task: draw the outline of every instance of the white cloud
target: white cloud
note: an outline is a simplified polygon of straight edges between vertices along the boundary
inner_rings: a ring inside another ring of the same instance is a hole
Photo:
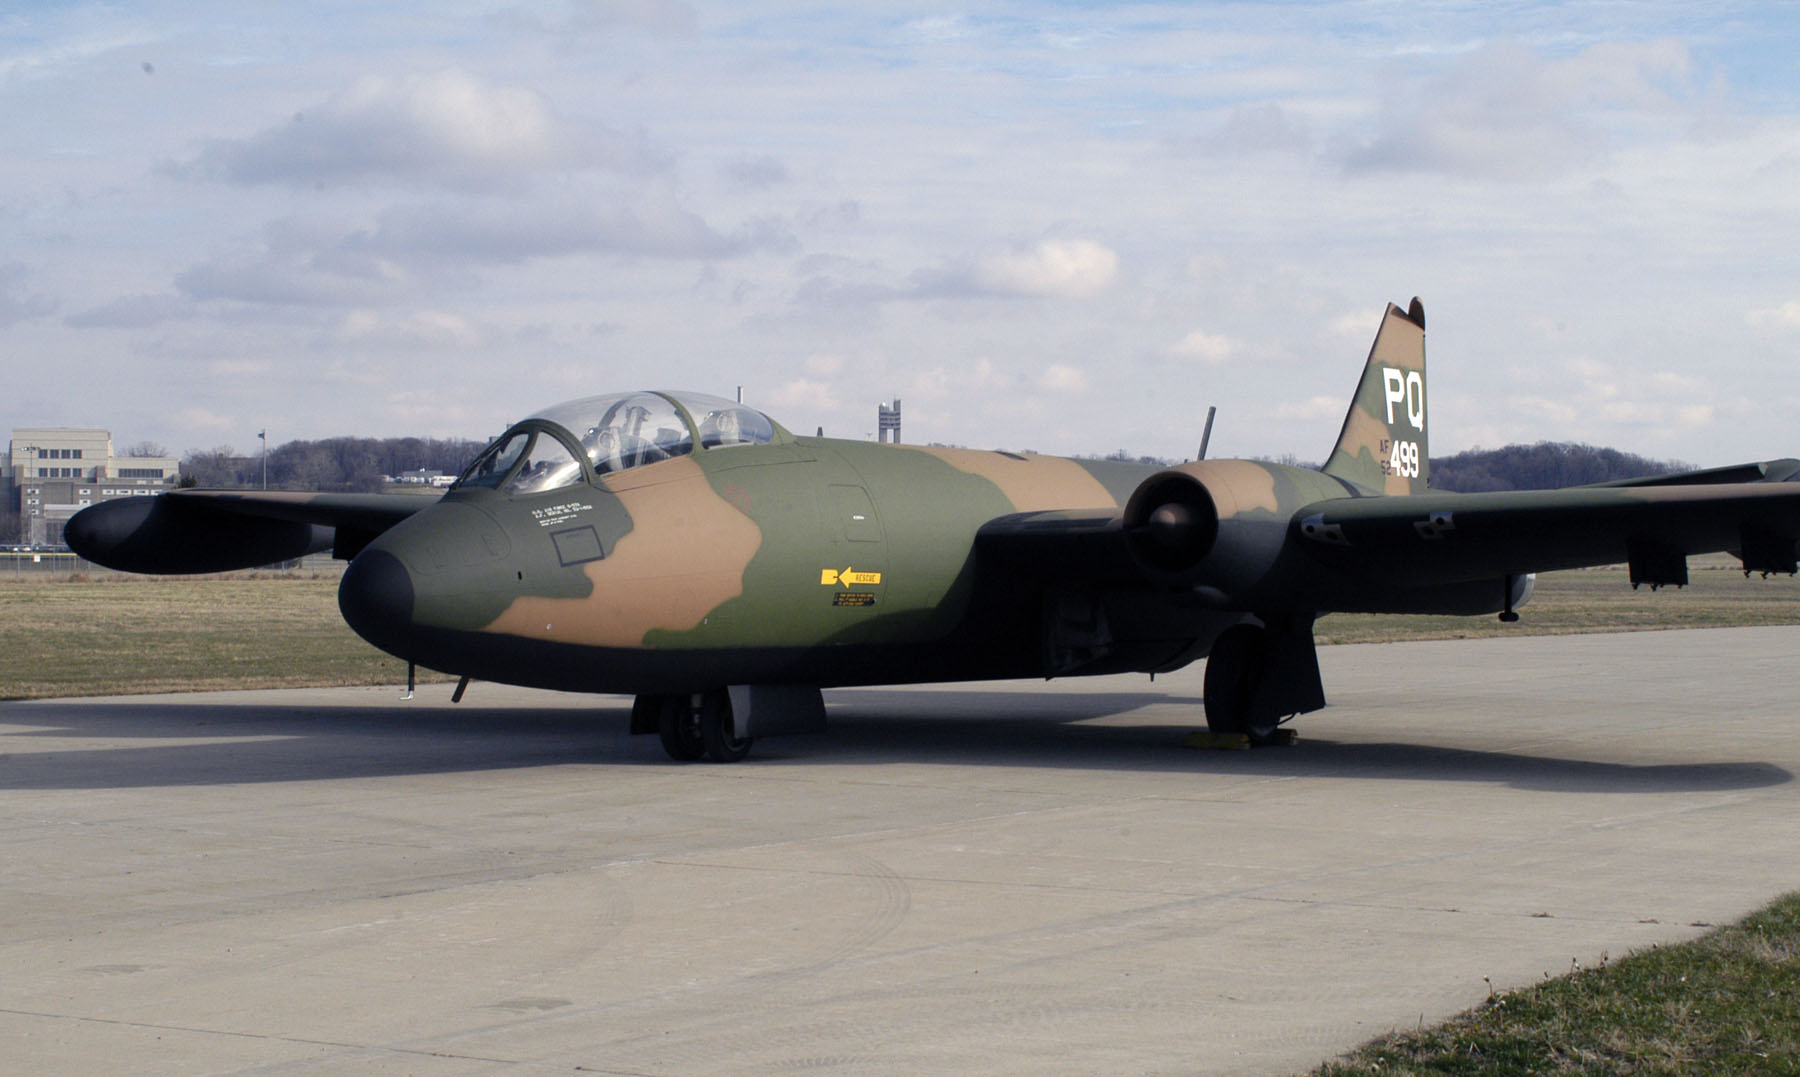
[[[1221,362],[1230,357],[1236,348],[1236,343],[1227,336],[1207,333],[1203,330],[1195,329],[1187,334],[1179,341],[1168,349],[1170,354],[1180,358],[1196,359],[1208,363]]]
[[[449,312],[426,310],[396,317],[372,310],[355,310],[347,315],[336,337],[345,342],[403,348],[444,349],[466,349],[480,346],[484,341],[483,334],[465,318]]]
[[[411,272],[393,260],[343,250],[339,239],[318,234],[302,222],[276,222],[266,230],[262,248],[219,256],[196,264],[175,275],[174,284],[184,298],[197,302],[219,300],[278,305],[323,305],[364,306],[372,302],[400,300],[418,291],[419,283]]]
[[[514,23],[541,32],[553,34],[559,42],[622,30],[635,31],[657,37],[690,38],[698,32],[698,16],[692,5],[675,0],[572,0],[564,17],[552,20],[542,19],[538,7],[512,9],[502,14],[500,21]]]
[[[791,178],[785,165],[772,156],[764,154],[737,158],[725,162],[720,168],[720,173],[729,183],[743,190],[765,190],[787,182]]]
[[[839,407],[793,409],[805,426],[862,436],[876,399],[899,394],[915,405],[907,427],[955,444],[1189,454],[1206,404],[1218,403],[1231,454],[1320,453],[1322,445],[1284,443],[1299,423],[1229,421],[1279,410],[1335,429],[1384,301],[1423,292],[1432,313],[1434,442],[1447,453],[1461,437],[1580,440],[1704,464],[1781,455],[1793,422],[1777,387],[1800,316],[1778,271],[1799,237],[1800,88],[1767,45],[1791,29],[1784,10],[1742,5],[1704,31],[1669,5],[1648,5],[1627,26],[1605,5],[1436,5],[1426,18],[1405,6],[1322,0],[1296,26],[1291,6],[1020,6],[950,18],[850,4],[795,13],[638,0],[507,1],[397,13],[380,5],[275,14],[253,35],[232,19],[150,20],[129,5],[38,5],[21,40],[0,44],[10,124],[0,191],[2,420],[29,426],[58,413],[78,380],[87,420],[181,446],[180,407],[283,417],[291,434],[401,433],[385,395],[401,384],[462,387],[478,435],[554,399],[643,383],[774,390]],[[319,376],[336,351],[384,371],[377,392],[347,392]],[[1079,395],[1049,392],[1039,378],[1056,365],[1087,375]],[[248,357],[269,363],[256,377],[229,377],[206,364]],[[169,157],[209,183],[170,182]],[[453,312],[467,324],[431,323],[420,312]],[[1684,390],[1654,371],[1702,378]]]
[[[1800,300],[1790,300],[1777,307],[1756,309],[1749,312],[1746,318],[1749,324],[1756,327],[1789,328],[1800,328]]]
[[[909,395],[921,396],[930,399],[940,399],[956,396],[977,396],[984,390],[1010,387],[1013,383],[1012,379],[998,370],[990,359],[983,357],[973,362],[953,367],[933,367],[915,375],[908,388]]]
[[[1328,331],[1335,336],[1363,339],[1370,339],[1379,328],[1385,311],[1384,307],[1339,315],[1331,319],[1327,326]]]
[[[617,253],[666,258],[727,258],[761,248],[786,249],[794,240],[777,222],[750,221],[725,235],[665,192],[650,192],[622,204],[591,205],[587,200],[535,200],[525,205],[503,202],[469,204],[448,202],[394,207],[382,213],[376,228],[344,239],[346,251],[364,251],[394,258],[425,256],[503,263],[582,253]]]
[[[778,406],[795,409],[812,409],[820,411],[833,411],[840,407],[833,384],[825,381],[802,377],[791,380],[775,390],[770,396],[771,401]]]
[[[63,321],[70,327],[131,329],[155,326],[170,320],[193,315],[194,304],[186,297],[170,294],[141,294],[121,297],[96,307],[70,315]]]
[[[1674,415],[1677,424],[1685,428],[1696,429],[1711,425],[1716,420],[1717,410],[1715,406],[1708,404],[1698,404],[1676,408]]]
[[[594,123],[575,123],[557,118],[540,95],[524,88],[492,84],[460,70],[396,78],[368,75],[321,104],[247,139],[215,142],[176,173],[211,177],[248,185],[311,186],[396,181],[481,189],[514,186],[527,175],[539,171],[601,168],[640,173],[662,165],[662,158],[641,135],[624,134]]]
[[[1114,251],[1092,240],[1044,240],[1032,246],[980,258],[976,266],[974,280],[982,289],[1001,294],[1058,298],[1085,298],[1095,295],[1111,284],[1117,272],[1118,256]]]
[[[1233,108],[1222,127],[1203,144],[1207,149],[1235,154],[1275,152],[1306,154],[1312,150],[1312,140],[1305,118],[1295,116],[1275,101],[1241,105]]]
[[[827,377],[840,373],[844,366],[844,360],[841,356],[826,354],[815,354],[807,357],[803,363],[805,370],[810,374]]]
[[[363,228],[322,219],[285,218],[269,224],[256,244],[199,262],[177,274],[174,283],[183,303],[219,300],[275,305],[367,308],[374,304],[413,301],[448,286],[466,289],[475,282],[470,271],[558,257],[613,255],[679,260],[730,259],[761,250],[786,250],[795,240],[777,223],[753,219],[727,235],[675,201],[669,192],[654,191],[601,206],[571,199],[442,201],[389,207]],[[83,315],[89,325],[138,313],[136,306],[113,306]]]
[[[1442,74],[1393,91],[1382,104],[1380,129],[1373,139],[1346,150],[1343,163],[1351,171],[1411,171],[1518,180],[1552,175],[1604,154],[1612,145],[1608,129],[1617,123],[1637,123],[1642,115],[1680,117],[1691,110],[1686,100],[1671,93],[1670,85],[1685,86],[1692,64],[1685,44],[1667,40],[1603,43],[1566,58],[1551,58],[1519,41],[1496,41],[1460,58]]]
[[[1061,393],[1075,393],[1085,391],[1088,386],[1088,380],[1085,374],[1080,370],[1064,364],[1052,364],[1044,370],[1039,379],[1039,384],[1046,390]]]
[[[1285,401],[1278,405],[1275,412],[1277,418],[1311,421],[1343,418],[1349,408],[1347,399],[1325,395],[1315,395],[1303,401]]]
[[[213,374],[224,377],[237,378],[261,376],[270,372],[272,365],[267,360],[251,359],[221,359],[207,363],[207,369]]]
[[[33,291],[30,282],[30,274],[22,263],[0,265],[0,327],[47,315],[56,309],[57,304],[48,297]]]
[[[243,429],[245,425],[238,417],[196,406],[180,409],[177,413],[177,421],[184,427],[209,434],[215,434]]]

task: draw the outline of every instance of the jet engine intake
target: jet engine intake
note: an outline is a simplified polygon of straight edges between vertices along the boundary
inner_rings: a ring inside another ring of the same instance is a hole
[[[1202,564],[1219,538],[1219,515],[1215,499],[1201,479],[1181,470],[1168,470],[1152,476],[1140,484],[1129,499],[1122,520],[1128,549],[1137,566],[1152,580],[1171,585],[1191,584],[1199,577]]]

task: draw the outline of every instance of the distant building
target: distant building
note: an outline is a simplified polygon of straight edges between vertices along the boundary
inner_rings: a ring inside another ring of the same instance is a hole
[[[453,484],[457,476],[448,474],[435,469],[416,469],[402,472],[399,476],[383,477],[390,483],[400,485],[418,485],[445,488]]]
[[[882,403],[878,405],[878,441],[899,444],[901,440],[901,400],[897,396],[890,404]]]
[[[115,456],[111,432],[100,428],[14,428],[4,471],[5,497],[17,506],[20,520],[18,543],[62,545],[65,522],[82,508],[99,501],[132,496],[150,496],[174,487],[179,477],[179,461],[173,457]]]

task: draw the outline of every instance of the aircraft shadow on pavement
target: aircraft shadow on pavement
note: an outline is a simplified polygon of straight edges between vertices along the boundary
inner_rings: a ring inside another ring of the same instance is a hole
[[[1624,763],[1432,745],[1332,741],[1304,737],[1296,746],[1243,752],[1192,751],[1182,747],[1183,737],[1202,723],[1200,700],[1154,693],[959,690],[926,692],[861,689],[828,693],[832,727],[827,735],[763,740],[739,769],[768,765],[950,765],[1362,780],[1476,781],[1544,791],[1666,793],[1754,789],[1790,782],[1794,776],[1780,766],[1758,761]],[[25,727],[0,736],[0,790],[126,788],[281,782],[487,771],[560,765],[658,767],[700,779],[737,773],[733,767],[670,764],[655,737],[629,737],[624,702],[612,696],[596,706],[557,708],[443,706],[315,707],[202,702],[12,703],[0,708],[0,723]],[[1175,706],[1190,720],[1098,721],[1149,705]],[[40,736],[122,742],[94,748],[42,751],[31,745]]]

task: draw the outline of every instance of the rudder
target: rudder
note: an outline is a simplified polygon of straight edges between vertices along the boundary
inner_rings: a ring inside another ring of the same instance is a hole
[[[1388,304],[1338,440],[1322,471],[1327,474],[1375,492],[1390,494],[1420,494],[1428,489],[1429,459],[1427,448],[1424,329],[1425,320],[1422,302],[1415,296],[1407,310]]]

